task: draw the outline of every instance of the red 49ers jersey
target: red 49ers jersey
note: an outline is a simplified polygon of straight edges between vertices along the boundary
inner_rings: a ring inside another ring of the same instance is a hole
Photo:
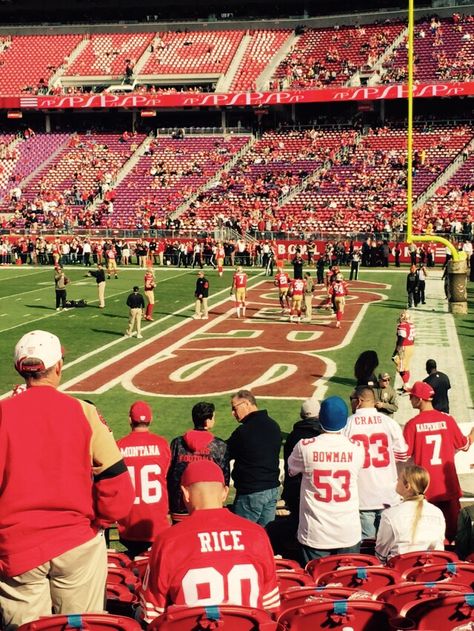
[[[280,288],[285,287],[289,287],[290,283],[290,279],[288,274],[285,272],[283,272],[276,274],[274,283]]]
[[[153,541],[157,534],[169,526],[168,516],[168,498],[166,478],[171,458],[169,445],[164,438],[150,432],[133,432],[121,439],[117,443],[129,471],[135,490],[135,500],[129,515],[118,523],[119,534],[124,539],[135,541]]]
[[[407,346],[414,345],[415,337],[415,328],[414,324],[407,322],[400,322],[397,327],[397,337],[403,337],[402,346]]]
[[[458,425],[453,417],[445,413],[435,410],[428,410],[419,413],[406,424],[403,431],[408,447],[408,457],[412,457],[416,465],[426,468],[430,474],[430,483],[426,492],[427,499],[431,501],[442,501],[460,497],[461,490],[455,467],[454,457],[457,450],[467,450],[470,444],[469,439],[463,435]]]
[[[223,604],[241,605],[276,611],[280,604],[273,553],[267,534],[261,526],[231,513],[225,508],[196,510],[184,521],[163,532],[153,545],[148,568],[142,585],[141,602],[146,623],[152,623],[169,605],[202,606],[217,606]]]
[[[233,277],[233,284],[236,289],[243,288],[247,287],[247,274],[245,273],[240,273],[236,272]]]
[[[292,292],[293,296],[302,296],[304,292],[305,286],[305,281],[301,279],[292,279],[291,284]]]
[[[153,273],[147,272],[144,277],[144,287],[146,291],[151,291],[155,286],[155,281]]]
[[[217,259],[224,259],[225,257],[225,252],[224,248],[219,248],[217,251]]]
[[[329,294],[338,297],[342,297],[348,295],[348,289],[347,284],[343,281],[335,281],[329,288]]]

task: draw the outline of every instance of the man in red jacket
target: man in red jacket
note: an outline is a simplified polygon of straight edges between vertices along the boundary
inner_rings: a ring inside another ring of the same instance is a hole
[[[107,568],[107,556],[103,528],[128,514],[135,498],[130,476],[111,432],[93,405],[59,392],[63,361],[63,353],[59,339],[49,332],[36,330],[23,336],[15,347],[15,367],[26,383],[26,390],[0,403],[0,608],[3,618],[3,629],[10,631],[25,623],[51,613],[67,614],[103,611]]]

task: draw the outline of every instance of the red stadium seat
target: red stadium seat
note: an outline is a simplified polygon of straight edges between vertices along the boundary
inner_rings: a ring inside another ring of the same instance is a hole
[[[128,617],[118,616],[107,614],[73,614],[71,615],[57,615],[45,616],[35,621],[29,622],[18,627],[18,631],[65,631],[75,629],[83,629],[93,631],[140,631],[141,627],[137,622]]]
[[[262,610],[236,606],[227,605],[216,607],[172,607],[150,624],[147,631],[191,631],[208,630],[222,627],[230,631],[276,631],[276,624],[268,614]]]
[[[278,619],[278,631],[314,631],[318,629],[327,629],[336,630],[351,629],[351,631],[380,631],[389,629],[389,620],[396,617],[397,613],[395,608],[385,603],[365,600],[355,601],[340,600],[332,602],[323,602],[296,607],[288,610],[281,614]]]
[[[434,551],[418,552],[411,552],[398,555],[391,558],[387,561],[387,566],[402,573],[406,570],[416,567],[441,563],[456,562],[459,560],[457,556],[454,552],[440,551],[432,550]]]
[[[130,570],[137,576],[142,580],[144,576],[146,570],[148,566],[149,558],[147,557],[142,557],[144,558],[134,559],[130,566]]]
[[[134,610],[138,602],[138,598],[126,585],[120,584],[108,584],[106,587],[106,609],[108,613],[116,615],[122,615],[132,617],[134,617]]]
[[[325,573],[347,567],[381,566],[381,561],[374,556],[363,554],[338,554],[312,560],[306,566],[306,571],[315,579]]]
[[[418,630],[430,630],[445,631],[457,629],[469,629],[473,628],[474,622],[474,593],[466,594],[444,595],[419,601],[408,603],[401,609],[401,615],[410,619],[415,623]]]
[[[348,568],[327,572],[316,579],[316,585],[328,585],[348,587],[361,589],[372,593],[377,589],[385,586],[392,585],[400,581],[400,574],[396,571],[389,568],[367,566],[369,567]]]
[[[457,563],[447,563],[430,565],[414,568],[403,573],[402,579],[408,581],[429,582],[446,581],[450,581],[466,585],[470,589],[474,588],[474,564],[466,562],[459,562]]]
[[[286,591],[280,592],[281,600],[280,613],[294,607],[299,607],[317,602],[326,601],[330,601],[348,599],[353,596],[358,597],[358,594],[364,593],[352,588],[332,587],[304,586],[306,587],[294,587],[290,588]],[[366,598],[371,599],[371,595],[367,591]]]
[[[373,599],[389,603],[394,606],[400,611],[404,605],[410,602],[429,597],[439,596],[447,592],[465,593],[467,587],[459,583],[450,582],[444,583],[423,583],[401,582],[390,586],[381,588],[377,590],[373,593]]]
[[[131,563],[130,559],[127,555],[122,552],[120,552],[113,550],[107,550],[107,559],[108,567],[129,567]]]
[[[277,570],[285,570],[304,571],[300,564],[293,560],[284,558],[275,557],[275,563]]]
[[[302,586],[314,586],[315,583],[313,578],[303,570],[299,571],[287,570],[277,570],[277,580],[280,591],[284,591],[291,587]]]
[[[131,591],[136,591],[140,585],[140,580],[129,568],[125,568],[109,567],[107,573],[107,584],[117,584],[117,583],[126,585]]]

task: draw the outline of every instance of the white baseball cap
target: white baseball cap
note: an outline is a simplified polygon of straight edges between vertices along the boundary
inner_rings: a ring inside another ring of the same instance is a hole
[[[63,350],[59,339],[55,334],[40,330],[35,330],[26,334],[20,339],[15,348],[14,359],[16,369],[20,372],[35,372],[45,370],[55,365],[63,356]],[[32,359],[37,360],[37,364],[29,364],[25,366],[24,361]]]

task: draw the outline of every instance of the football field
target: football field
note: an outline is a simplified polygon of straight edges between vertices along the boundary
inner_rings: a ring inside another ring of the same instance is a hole
[[[13,267],[0,268],[0,395],[5,396],[20,379],[13,367],[13,349],[18,339],[26,332],[35,329],[45,329],[60,336],[65,355],[62,389],[95,403],[118,437],[127,432],[127,415],[130,404],[137,399],[148,400],[154,411],[154,430],[170,439],[191,425],[190,409],[199,400],[210,400],[216,404],[216,435],[226,438],[234,428],[229,401],[230,394],[243,387],[250,387],[256,394],[260,407],[266,408],[287,432],[298,418],[301,401],[313,395],[319,398],[335,394],[342,396],[347,402],[354,383],[353,368],[355,360],[362,350],[375,349],[379,357],[379,370],[389,372],[395,377],[394,367],[390,359],[394,348],[397,316],[405,304],[405,281],[407,270],[362,270],[358,281],[349,283],[350,292],[341,330],[328,310],[317,308],[325,299],[325,291],[320,285],[313,303],[312,323],[291,324],[281,311],[273,281],[258,268],[249,270],[248,306],[246,318],[236,319],[230,292],[233,272],[228,268],[221,279],[213,269],[204,269],[210,284],[210,318],[206,321],[192,319],[197,270],[169,267],[156,269],[157,287],[154,323],[143,323],[143,340],[123,337],[129,316],[125,301],[134,284],[143,286],[144,270],[133,267],[119,268],[119,278],[106,281],[106,309],[99,310],[95,280],[85,276],[85,268],[67,266],[66,274],[72,280],[67,287],[68,299],[86,299],[88,306],[56,313],[53,268]],[[440,269],[436,269],[427,281],[427,304],[413,311],[417,332],[413,378],[424,378],[424,362],[429,357],[436,359],[439,368],[450,376],[453,387],[450,398],[457,401],[458,422],[472,422],[474,324],[471,316],[452,318],[443,299]],[[400,423],[413,415],[408,406],[408,396],[400,402]],[[456,394],[458,390],[466,395],[462,401]]]

